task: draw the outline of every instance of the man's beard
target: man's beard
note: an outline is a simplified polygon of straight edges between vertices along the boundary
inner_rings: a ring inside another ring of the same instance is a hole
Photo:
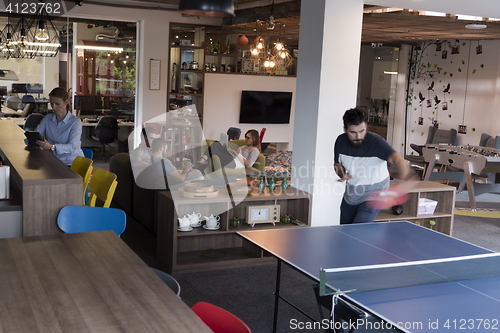
[[[365,139],[360,139],[356,140],[352,140],[350,141],[353,146],[357,147],[361,146],[364,140]]]

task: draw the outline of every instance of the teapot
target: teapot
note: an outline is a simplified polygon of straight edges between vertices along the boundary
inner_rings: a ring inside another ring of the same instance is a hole
[[[219,221],[220,220],[220,216],[214,216],[212,213],[209,217],[205,216],[204,217],[206,221],[210,221],[208,220],[215,222]]]
[[[191,61],[189,65],[190,68],[189,69],[197,70],[199,69],[199,65],[197,61]]]
[[[197,213],[193,212],[192,214],[187,214],[188,217],[190,221],[191,226],[199,226],[201,225],[200,221],[201,213]]]
[[[229,221],[231,227],[236,228],[240,226],[241,224],[241,220],[239,219],[240,218],[235,216],[230,219],[230,223]]]
[[[188,216],[185,215],[184,217],[180,218],[178,218],[179,222],[179,226],[182,230],[182,228],[187,228],[190,224],[191,222]]]
[[[285,214],[281,216],[280,221],[280,222],[284,224],[287,224],[291,223],[292,219],[293,218],[291,214]]]

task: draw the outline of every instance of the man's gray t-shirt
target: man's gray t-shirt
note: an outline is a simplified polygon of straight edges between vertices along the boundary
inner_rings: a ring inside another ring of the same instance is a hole
[[[347,180],[344,198],[349,205],[356,205],[366,201],[367,196],[376,191],[388,188],[390,180],[387,164],[387,160],[391,154],[396,151],[381,136],[368,131],[361,146],[354,146],[348,138],[347,134],[343,134],[338,137],[334,146],[334,159],[335,163],[341,163],[348,174],[354,177]]]

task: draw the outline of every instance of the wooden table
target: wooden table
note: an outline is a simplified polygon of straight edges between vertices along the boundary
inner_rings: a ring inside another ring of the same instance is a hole
[[[0,121],[0,156],[5,164],[11,167],[11,177],[10,184],[12,188],[11,193],[19,193],[22,199],[22,234],[16,236],[32,236],[61,233],[56,224],[58,211],[63,207],[69,205],[81,205],[83,181],[81,177],[62,162],[50,151],[27,147],[24,141],[24,131],[12,121]]]
[[[0,240],[0,331],[5,332],[162,332],[212,332],[190,309],[182,300],[177,297],[127,245],[112,231],[102,231],[89,233],[65,234],[4,239]]]

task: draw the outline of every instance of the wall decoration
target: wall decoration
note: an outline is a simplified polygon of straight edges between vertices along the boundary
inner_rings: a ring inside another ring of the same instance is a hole
[[[465,125],[459,125],[458,133],[461,134],[466,134],[467,132],[467,126]]]
[[[150,84],[149,89],[152,90],[160,90],[160,74],[161,62],[160,60],[150,59]]]

